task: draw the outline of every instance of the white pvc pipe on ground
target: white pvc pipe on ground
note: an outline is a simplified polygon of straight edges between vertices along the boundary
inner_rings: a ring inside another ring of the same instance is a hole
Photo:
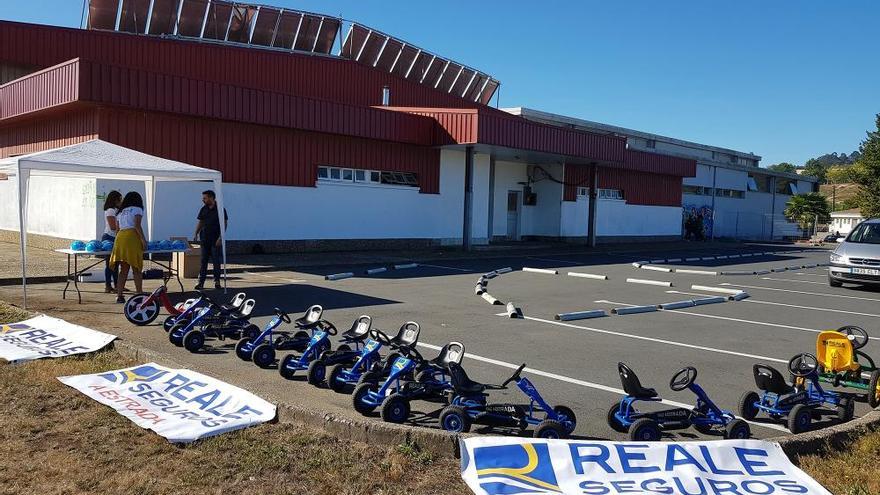
[[[523,313],[521,309],[515,306],[513,302],[508,302],[506,306],[507,313],[509,318],[516,319],[523,318]]]
[[[557,275],[559,271],[555,270],[549,269],[534,268],[528,267],[524,267],[523,266],[522,271],[527,272],[547,274]]]
[[[503,303],[497,299],[486,292],[484,292],[481,296],[482,298],[488,302],[493,305],[502,305]]]
[[[744,291],[740,291],[740,292],[736,294],[729,297],[730,300],[735,301],[739,301],[749,297],[751,296],[748,293]]]
[[[502,268],[494,270],[494,272],[498,275],[499,275],[512,272],[513,271],[511,267],[505,267],[503,268]]]
[[[654,312],[658,311],[657,306],[631,306],[633,307],[619,308],[615,308],[611,310],[612,314],[621,315],[633,314],[650,312]]]
[[[640,268],[646,270],[663,272],[670,273],[671,273],[673,269],[664,267],[649,265],[644,265]]]
[[[602,317],[606,317],[607,313],[603,310],[590,310],[586,311],[574,312],[567,313],[563,313],[555,315],[555,319],[559,321],[570,321],[575,320],[595,318]]]
[[[645,279],[627,278],[625,282],[630,283],[650,285],[668,287],[673,287],[672,282]]]
[[[713,256],[708,256],[710,257],[703,257],[699,259],[702,261],[709,261],[717,259]]]
[[[666,262],[669,263],[677,263],[682,261],[682,259],[680,258],[674,258],[670,259],[667,259]]]
[[[388,268],[384,267],[380,267],[382,268],[375,268],[366,270],[366,274],[371,275],[386,272]]]
[[[485,288],[480,284],[476,284],[474,290],[475,295],[481,295],[485,292]]]
[[[702,259],[698,257],[692,257],[690,258],[685,258],[686,263],[687,262],[699,261]]]
[[[671,310],[684,308],[696,306],[693,300],[684,300],[686,301],[681,301],[666,303],[664,303],[657,305],[659,309],[666,310]]]
[[[734,295],[742,292],[741,290],[710,286],[692,285],[690,290],[715,292]]]
[[[657,259],[655,260],[651,260],[650,263],[655,264],[664,263],[668,260],[664,259]]]
[[[770,272],[770,270],[764,269],[760,269],[762,270],[757,270],[753,273],[756,275],[762,275],[769,274]]]
[[[417,263],[410,263],[408,264],[404,264],[394,265],[394,269],[396,270],[407,269],[415,268],[419,266]]]
[[[608,280],[608,275],[600,275],[587,273],[575,272],[568,272],[567,275],[573,277],[592,279],[601,280]]]
[[[722,275],[755,275],[755,271],[723,271],[719,273]]]
[[[720,296],[711,297],[696,299],[693,300],[695,306],[699,306],[703,305],[721,303],[727,302],[727,298]]]
[[[341,273],[333,274],[325,276],[325,280],[339,280],[352,277],[355,275],[351,272],[344,272],[346,273]]]
[[[692,274],[703,275],[717,276],[719,272],[713,271],[700,270],[690,269],[676,269],[676,273]]]

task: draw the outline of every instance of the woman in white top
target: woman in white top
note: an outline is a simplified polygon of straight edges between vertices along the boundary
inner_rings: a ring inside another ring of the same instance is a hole
[[[123,200],[116,218],[119,229],[110,259],[110,264],[119,263],[119,276],[117,284],[117,303],[124,303],[123,290],[128,275],[129,267],[132,271],[137,293],[142,292],[142,280],[143,254],[147,247],[147,243],[142,227],[144,214],[142,197],[136,192],[128,192]]]
[[[122,202],[122,196],[119,191],[113,190],[107,194],[104,204],[104,208],[105,226],[101,241],[114,242],[118,231],[117,212]],[[109,256],[105,263],[105,293],[112,293],[117,282],[117,268],[115,265],[111,268]]]

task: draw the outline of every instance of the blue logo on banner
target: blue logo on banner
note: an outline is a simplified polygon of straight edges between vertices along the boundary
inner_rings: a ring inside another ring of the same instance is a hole
[[[161,370],[151,366],[144,365],[127,370],[102,374],[98,375],[111,382],[121,384],[140,381],[147,382],[153,381],[168,372]]]
[[[489,495],[505,495],[547,493],[561,493],[553,468],[547,444],[524,443],[520,444],[474,448],[473,459],[480,485]]]
[[[11,324],[9,325],[0,325],[0,334],[4,334],[17,332],[26,330],[30,330],[35,329],[27,324]]]

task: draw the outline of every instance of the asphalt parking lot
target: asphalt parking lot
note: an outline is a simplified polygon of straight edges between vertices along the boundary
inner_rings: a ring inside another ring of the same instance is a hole
[[[728,248],[650,253],[563,254],[436,262],[427,262],[417,267],[364,276],[365,266],[329,266],[301,272],[284,270],[236,274],[230,281],[230,289],[243,290],[257,301],[254,321],[262,326],[269,320],[275,305],[295,316],[312,304],[323,304],[326,318],[343,330],[360,314],[371,314],[375,326],[391,334],[407,320],[421,323],[420,351],[430,359],[445,342],[460,341],[466,346],[465,368],[474,381],[502,383],[520,363],[528,363],[527,374],[550,404],[566,404],[578,414],[577,436],[622,439],[605,424],[606,411],[620,396],[622,387],[617,372],[617,361],[624,361],[637,372],[644,386],[656,388],[664,398],[677,404],[694,404],[694,394],[669,390],[669,380],[682,366],[695,366],[699,372],[697,381],[721,408],[735,410],[742,392],[755,389],[751,365],[764,362],[786,373],[787,360],[801,352],[813,352],[818,331],[856,324],[877,337],[880,291],[854,287],[830,288],[823,268],[797,269],[760,275],[715,276],[651,271],[632,267],[632,262],[681,258],[661,266],[717,271],[746,271],[827,262],[826,249],[798,249],[787,246],[732,245]],[[312,387],[302,380],[286,381],[277,374],[236,359],[229,342],[196,356],[170,345],[159,327],[136,328],[129,326],[120,330],[122,337],[165,353],[174,360],[275,399],[351,416],[350,396]],[[693,284],[746,290],[751,296],[745,300],[674,310],[564,322],[554,320],[556,313],[663,303],[719,294],[691,288]],[[503,306],[493,306],[474,294],[474,286],[481,273],[507,266],[515,270],[489,281],[488,291],[500,300],[513,302],[524,311],[525,319],[508,319]],[[435,427],[439,405],[419,402],[413,406],[418,424]],[[759,438],[787,434],[784,424],[757,420],[752,423],[752,435]],[[516,388],[491,395],[499,401],[520,401],[524,396]],[[671,287],[627,283],[627,277],[671,282]],[[568,271],[608,275],[608,281],[566,276]],[[323,280],[326,274],[352,270],[357,276],[337,281]],[[683,439],[703,437],[693,429],[670,432],[669,437]],[[686,258],[769,253],[746,257],[690,261]],[[559,269],[559,275],[520,271],[522,267]],[[880,357],[880,346],[874,339],[863,351]],[[857,403],[857,416],[868,410],[867,403]],[[58,290],[52,286],[39,286],[42,291]]]

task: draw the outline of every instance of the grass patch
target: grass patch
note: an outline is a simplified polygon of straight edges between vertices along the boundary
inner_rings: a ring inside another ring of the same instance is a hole
[[[821,456],[817,455],[801,456],[799,460],[801,468],[835,495],[873,495],[880,494],[880,431],[875,431],[861,437],[847,449]]]
[[[412,445],[389,448],[339,440],[318,429],[290,424],[268,424],[203,440],[184,447],[175,446],[56,380],[58,376],[91,373],[130,366],[134,363],[113,349],[86,355],[33,361],[20,365],[0,364],[0,458],[4,459],[0,473],[0,494],[15,493],[68,494],[84,493],[157,494],[193,493],[365,494],[441,494],[469,492],[460,477],[457,463],[450,459],[436,459]],[[0,301],[0,323],[20,321],[29,315]]]

